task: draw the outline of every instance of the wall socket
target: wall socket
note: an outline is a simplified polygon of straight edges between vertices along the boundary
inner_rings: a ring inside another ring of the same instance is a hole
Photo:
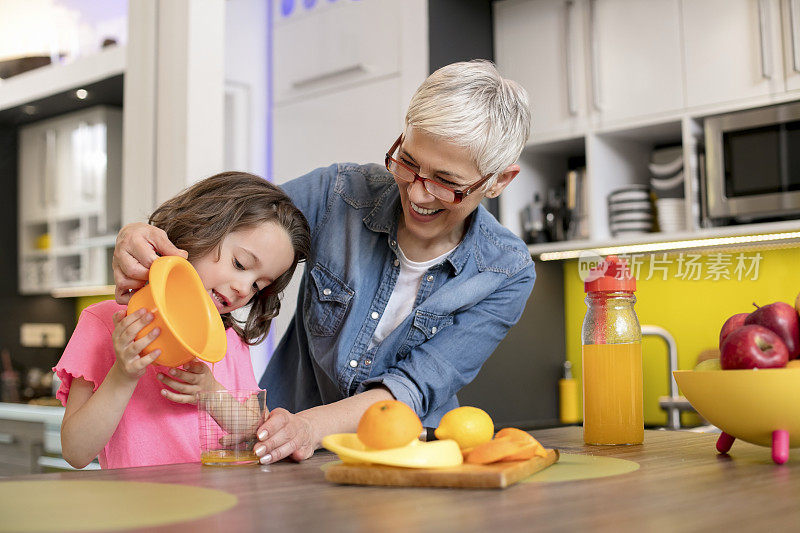
[[[63,324],[53,323],[23,323],[20,329],[20,342],[23,347],[63,347],[65,344],[65,328]]]

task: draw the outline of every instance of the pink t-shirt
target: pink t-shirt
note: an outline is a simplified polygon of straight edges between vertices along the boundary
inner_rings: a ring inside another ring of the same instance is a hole
[[[200,450],[198,430],[198,415],[196,405],[178,404],[163,397],[160,392],[165,386],[156,377],[157,373],[165,371],[165,367],[150,365],[138,383],[114,433],[99,455],[101,468],[117,468],[191,462],[199,462]],[[115,362],[112,337],[114,312],[126,308],[110,300],[89,306],[82,313],[75,330],[54,370],[62,382],[56,396],[65,406],[73,378],[80,377],[92,383],[95,392]],[[214,378],[227,389],[257,389],[248,347],[230,327],[226,332],[227,340],[227,354],[222,360],[214,365]]]

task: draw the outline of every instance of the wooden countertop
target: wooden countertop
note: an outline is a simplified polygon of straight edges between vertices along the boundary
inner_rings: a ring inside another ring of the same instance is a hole
[[[584,446],[580,427],[566,427],[533,432],[545,446],[558,448],[563,452],[615,457],[639,462],[639,470],[614,477],[549,483],[521,483],[504,490],[394,488],[335,485],[325,481],[321,466],[336,458],[324,450],[300,464],[286,462],[262,467],[215,468],[192,464],[86,472],[73,472],[6,478],[2,480],[116,480],[179,483],[223,490],[238,496],[239,502],[233,509],[201,520],[157,528],[157,531],[250,531],[278,530],[287,531],[495,531],[502,533],[527,529],[562,531],[593,530],[684,531],[725,529],[783,531],[800,526],[800,451],[794,450],[787,464],[779,466],[772,463],[769,449],[736,441],[729,457],[717,455],[714,445],[717,436],[686,432],[646,431],[644,445],[625,447]]]

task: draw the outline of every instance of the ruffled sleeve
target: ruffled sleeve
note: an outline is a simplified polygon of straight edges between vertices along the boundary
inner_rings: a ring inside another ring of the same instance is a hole
[[[82,312],[77,325],[59,361],[53,370],[61,381],[59,389],[56,396],[65,407],[73,379],[79,377],[91,383],[95,392],[115,361],[112,338],[113,324],[113,314],[116,310],[125,308],[110,301],[94,305],[89,307]]]

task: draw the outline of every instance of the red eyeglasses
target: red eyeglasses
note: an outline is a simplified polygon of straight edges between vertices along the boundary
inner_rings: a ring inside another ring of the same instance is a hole
[[[393,155],[402,141],[402,133],[394,143],[386,155],[385,162],[386,168],[398,179],[406,183],[412,183],[418,180],[421,181],[426,191],[440,200],[449,203],[456,204],[460,203],[463,199],[483,185],[493,174],[485,176],[475,183],[465,189],[460,190],[456,190],[431,179],[422,177],[409,167],[403,163],[393,158]]]

